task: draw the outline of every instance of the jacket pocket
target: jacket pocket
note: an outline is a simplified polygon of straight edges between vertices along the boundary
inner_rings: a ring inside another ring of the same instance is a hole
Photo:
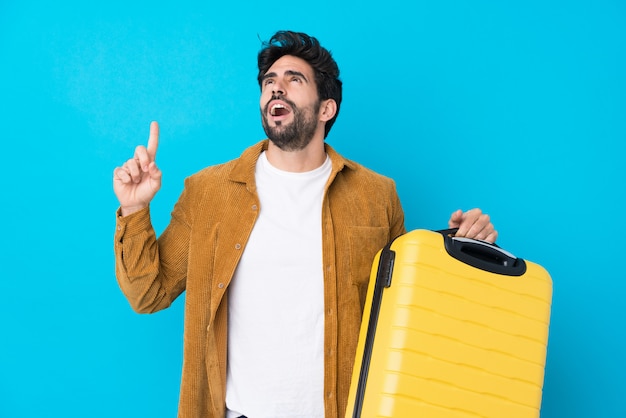
[[[374,258],[377,252],[383,248],[389,241],[389,235],[390,231],[388,227],[353,226],[355,227],[349,227],[350,257],[350,275],[352,283],[359,286],[361,291],[366,291]]]

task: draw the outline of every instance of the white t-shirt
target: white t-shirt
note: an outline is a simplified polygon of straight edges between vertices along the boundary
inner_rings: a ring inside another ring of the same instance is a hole
[[[228,363],[226,393],[227,417],[245,415],[250,418],[307,417],[324,417],[323,387],[324,383],[324,301],[321,217],[321,209],[325,186],[331,172],[331,163],[328,157],[322,166],[312,171],[301,173],[286,172],[273,167],[263,152],[257,162],[255,176],[260,202],[260,213],[229,288]]]

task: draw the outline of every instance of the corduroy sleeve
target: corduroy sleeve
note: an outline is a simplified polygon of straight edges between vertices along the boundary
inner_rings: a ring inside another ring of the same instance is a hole
[[[173,219],[167,229],[177,230],[178,241],[170,241],[171,249],[156,239],[156,234],[151,223],[149,207],[125,217],[121,217],[118,209],[114,242],[116,278],[120,287],[134,310],[139,313],[152,313],[170,306],[174,299],[184,291],[185,283],[185,261],[179,257],[178,263],[168,259],[167,254],[181,253],[175,248],[184,248],[185,235],[184,226],[177,226],[177,222]]]

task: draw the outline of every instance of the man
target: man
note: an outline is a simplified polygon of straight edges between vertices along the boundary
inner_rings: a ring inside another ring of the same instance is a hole
[[[114,190],[120,202],[115,238],[116,274],[121,288],[137,312],[154,312],[167,307],[186,290],[183,372],[179,408],[179,417],[339,417],[345,412],[363,305],[373,257],[389,240],[405,232],[403,212],[392,181],[340,156],[324,141],[337,116],[341,101],[339,70],[330,53],[306,34],[280,31],[265,43],[258,56],[261,118],[268,139],[246,149],[238,160],[207,168],[186,179],[184,189],[172,213],[171,222],[158,240],[150,223],[149,204],[161,185],[161,173],[155,162],[159,130],[153,121],[147,147],[138,146],[133,157],[114,171]],[[449,226],[459,228],[459,235],[491,241],[498,236],[487,216],[477,209],[452,213]]]

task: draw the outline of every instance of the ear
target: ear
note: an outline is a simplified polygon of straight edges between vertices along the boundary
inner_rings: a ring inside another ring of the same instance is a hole
[[[333,118],[336,114],[337,110],[337,105],[335,99],[328,99],[321,102],[319,117],[320,121],[326,122]]]

